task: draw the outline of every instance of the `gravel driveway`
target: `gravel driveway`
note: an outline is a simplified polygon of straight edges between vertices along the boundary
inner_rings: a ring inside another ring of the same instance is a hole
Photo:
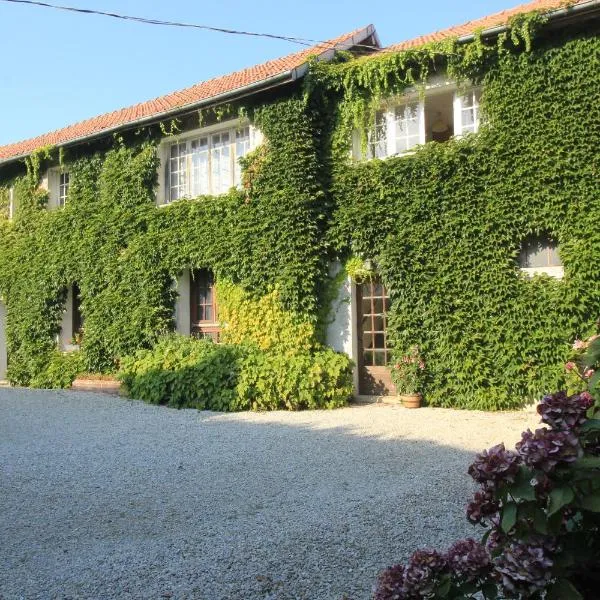
[[[368,599],[378,570],[405,557],[418,546],[447,546],[453,539],[477,532],[464,520],[463,507],[471,486],[465,472],[474,452],[499,442],[514,443],[523,429],[538,422],[532,412],[493,414],[437,409],[406,410],[395,406],[359,406],[333,411],[224,414],[170,409],[89,393],[0,389],[0,598],[112,598],[237,599]]]

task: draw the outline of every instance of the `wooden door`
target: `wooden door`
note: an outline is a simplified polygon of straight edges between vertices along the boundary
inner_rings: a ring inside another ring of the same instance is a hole
[[[363,283],[357,286],[358,334],[358,344],[359,394],[364,395],[395,395],[395,390],[389,374],[388,364],[391,360],[391,352],[388,344],[387,327],[387,319],[390,303],[389,293],[379,280],[375,280]]]

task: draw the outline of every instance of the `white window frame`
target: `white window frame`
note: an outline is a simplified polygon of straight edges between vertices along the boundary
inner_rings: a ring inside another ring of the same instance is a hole
[[[68,188],[70,185],[70,173],[61,167],[53,167],[47,170],[46,175],[42,181],[41,187],[47,190],[49,194],[48,205],[48,209],[52,210],[59,209],[63,209],[66,203],[68,196]],[[65,175],[69,176],[69,182],[67,185],[67,194],[63,197],[61,194],[62,191],[61,178],[61,177]]]
[[[9,220],[13,220],[15,213],[14,192],[14,187],[11,186],[9,189],[9,212],[8,216]]]
[[[460,92],[455,90],[454,99],[454,113],[453,117],[454,123],[454,134],[456,138],[471,133],[478,133],[481,123],[481,111],[480,107],[481,93],[481,88],[476,87]],[[472,130],[465,130],[462,123],[462,115],[468,110],[472,110],[474,114],[474,126]],[[470,95],[473,97],[473,106],[464,108],[464,99]]]
[[[367,156],[367,160],[378,158],[382,159],[399,156],[414,154],[414,147],[425,143],[426,134],[425,125],[425,109],[424,100],[415,98],[407,98],[384,111],[378,111],[378,116],[383,113],[384,133],[381,141],[385,149],[385,154],[381,156],[375,156],[371,154],[371,143],[368,139]],[[416,105],[417,110],[418,134],[418,141],[409,148],[399,152],[396,151],[397,133],[396,129],[398,120],[396,114],[398,109],[405,108],[410,105]],[[371,130],[368,135],[370,139]]]
[[[157,205],[166,206],[178,200],[193,198],[199,195],[217,195],[226,193],[232,187],[239,187],[241,183],[241,169],[238,162],[238,133],[248,127],[249,131],[249,139],[244,155],[256,148],[263,140],[262,133],[246,120],[236,119],[214,125],[193,130],[177,136],[164,138],[161,143],[159,150],[161,161],[159,175],[159,185],[157,193]],[[189,174],[194,167],[193,162],[193,156],[189,153],[185,158],[185,167],[188,177],[186,183],[187,193],[179,198],[171,199],[171,147],[176,144],[188,144],[205,137],[207,141],[207,159],[206,166],[208,181],[201,193],[195,194],[189,188],[191,180]],[[229,133],[229,173],[231,184],[227,189],[220,187],[215,193],[213,183],[214,171],[212,161],[212,146],[213,136],[219,136],[225,133]]]
[[[536,275],[544,274],[557,279],[562,279],[564,276],[564,267],[558,251],[558,244],[556,244],[556,252],[559,264],[550,264],[539,266],[529,267],[519,266],[520,271],[525,275],[530,278],[534,277]],[[544,251],[550,253],[550,247],[548,243],[548,246],[544,247]],[[521,260],[521,256],[519,256],[519,261]]]
[[[453,131],[455,138],[465,135],[462,124],[462,114],[464,110],[463,99],[467,94],[474,94],[476,98],[475,107],[475,126],[472,133],[477,133],[481,125],[481,112],[480,103],[482,88],[478,86],[459,91],[455,82],[449,81],[441,77],[432,77],[431,81],[426,85],[424,97],[413,88],[409,89],[403,96],[378,113],[383,113],[385,117],[385,125],[386,135],[385,144],[386,154],[377,158],[384,159],[392,157],[413,155],[415,150],[411,149],[401,152],[396,152],[395,119],[396,108],[410,104],[418,103],[419,119],[419,145],[425,144],[427,136],[426,127],[426,113],[425,106],[427,99],[440,93],[453,92],[452,106],[453,118]],[[371,132],[368,132],[367,150],[365,154],[361,147],[361,136],[359,130],[353,132],[351,155],[354,160],[371,160],[376,157],[371,154],[370,140]]]

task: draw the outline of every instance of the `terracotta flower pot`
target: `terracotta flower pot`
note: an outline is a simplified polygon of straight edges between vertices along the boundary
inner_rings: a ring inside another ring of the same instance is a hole
[[[400,400],[403,407],[408,408],[420,408],[422,399],[421,394],[417,393],[415,394],[410,394],[400,395]]]

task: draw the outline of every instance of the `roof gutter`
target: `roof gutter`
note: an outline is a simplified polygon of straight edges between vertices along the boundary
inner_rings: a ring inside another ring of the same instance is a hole
[[[600,0],[590,0],[587,2],[577,4],[570,7],[562,8],[551,11],[545,14],[548,19],[551,20],[568,17],[581,13],[592,12],[596,9],[600,8]],[[481,36],[486,37],[491,37],[506,31],[511,27],[507,24],[487,29],[481,32]],[[471,33],[458,38],[458,43],[465,43],[473,41],[475,38],[475,34]]]
[[[57,145],[61,147],[73,145],[86,141],[90,141],[118,131],[131,128],[178,115],[192,110],[196,110],[214,104],[219,104],[225,101],[242,98],[258,91],[264,91],[285,83],[291,83],[304,76],[308,70],[308,63],[303,64],[289,71],[283,72],[263,80],[195,102],[162,112],[114,126],[93,134],[79,137]],[[351,48],[374,33],[374,27],[369,25],[346,41],[342,42],[327,50],[322,52],[317,56],[317,60],[328,60],[334,55],[335,51]],[[0,166],[23,159],[33,152],[27,152],[19,155],[0,160]]]

